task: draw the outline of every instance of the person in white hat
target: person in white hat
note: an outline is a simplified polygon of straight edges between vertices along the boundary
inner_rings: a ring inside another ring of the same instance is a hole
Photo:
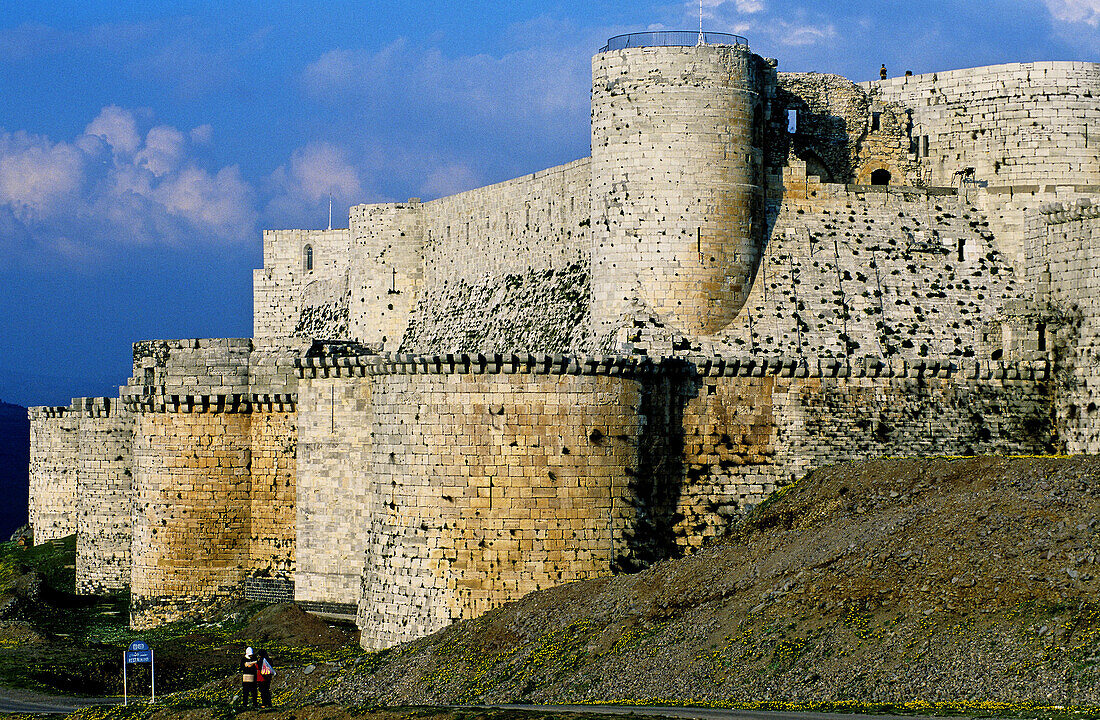
[[[242,674],[242,695],[244,708],[253,707],[258,707],[257,692],[257,677],[258,661],[252,647],[247,647],[240,662],[240,671]]]

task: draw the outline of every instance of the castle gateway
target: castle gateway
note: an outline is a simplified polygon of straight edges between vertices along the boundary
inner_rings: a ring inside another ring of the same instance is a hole
[[[776,488],[822,464],[883,455],[1075,452],[1100,451],[1097,350],[1100,283],[1100,65],[1080,62],[1020,63],[855,84],[833,74],[783,73],[732,34],[646,33],[613,38],[592,60],[592,157],[435,201],[353,206],[347,229],[265,231],[263,268],[254,272],[254,338],[138,342],[131,378],[117,398],[80,398],[67,407],[32,408],[31,517],[37,542],[77,532],[79,588],[89,594],[130,586],[133,627],[152,627],[233,596],[296,601],[314,612],[357,618],[365,647],[381,648],[422,635],[542,587],[634,568],[694,549]]]

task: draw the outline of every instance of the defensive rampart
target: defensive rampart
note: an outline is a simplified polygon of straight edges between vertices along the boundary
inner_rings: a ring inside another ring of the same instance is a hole
[[[592,359],[583,371],[563,356],[418,356],[304,358],[301,369],[301,444],[297,600],[322,611],[330,601],[358,611],[366,646],[383,647],[442,627],[459,618],[470,618],[535,589],[602,574],[633,563],[639,503],[630,486],[638,468],[641,390],[640,379],[652,367],[628,358]]]
[[[1100,144],[1095,136],[1100,119],[1096,98],[1100,95],[1100,64],[1084,62],[1036,62],[1008,64],[895,78],[863,84],[883,101],[894,102],[912,110],[914,148],[921,157],[927,185],[957,185],[961,176],[975,176],[994,185],[1100,185]]]
[[[1082,62],[1014,65],[857,85],[836,76],[775,73],[775,63],[752,55],[742,43],[665,47],[660,33],[612,44],[593,59],[592,157],[444,199],[352,207],[347,230],[265,232],[263,269],[255,271],[254,340],[145,341],[134,346],[134,375],[118,400],[92,399],[32,411],[32,516],[38,541],[77,532],[79,587],[95,592],[131,585],[135,627],[156,625],[236,595],[299,602],[315,612],[358,617],[367,647],[385,647],[485,611],[542,586],[634,568],[696,548],[778,487],[828,462],[885,455],[1016,453],[1100,450],[1095,206],[1081,200],[1099,195],[1097,65]]]

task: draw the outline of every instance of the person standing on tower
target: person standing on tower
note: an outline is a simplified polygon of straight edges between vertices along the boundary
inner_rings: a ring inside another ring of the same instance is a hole
[[[887,70],[885,65],[884,62],[881,66],[880,71],[880,79],[884,80],[887,79]]]

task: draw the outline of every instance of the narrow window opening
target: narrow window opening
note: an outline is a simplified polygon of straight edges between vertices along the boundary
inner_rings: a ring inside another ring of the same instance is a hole
[[[789,134],[797,134],[798,117],[798,113],[797,109],[788,109],[787,114],[787,130]]]
[[[929,157],[929,136],[925,134],[922,138],[922,157]]]
[[[876,131],[880,129],[881,123],[881,112],[873,112],[871,119],[871,131]]]
[[[314,266],[314,255],[312,245],[306,245],[304,249],[304,257],[303,262],[304,270],[308,272],[313,270]]]
[[[957,259],[960,263],[964,261],[964,257],[965,239],[959,238],[957,242]]]
[[[1046,323],[1037,323],[1037,349],[1040,351],[1046,351],[1047,347],[1046,328]]]

